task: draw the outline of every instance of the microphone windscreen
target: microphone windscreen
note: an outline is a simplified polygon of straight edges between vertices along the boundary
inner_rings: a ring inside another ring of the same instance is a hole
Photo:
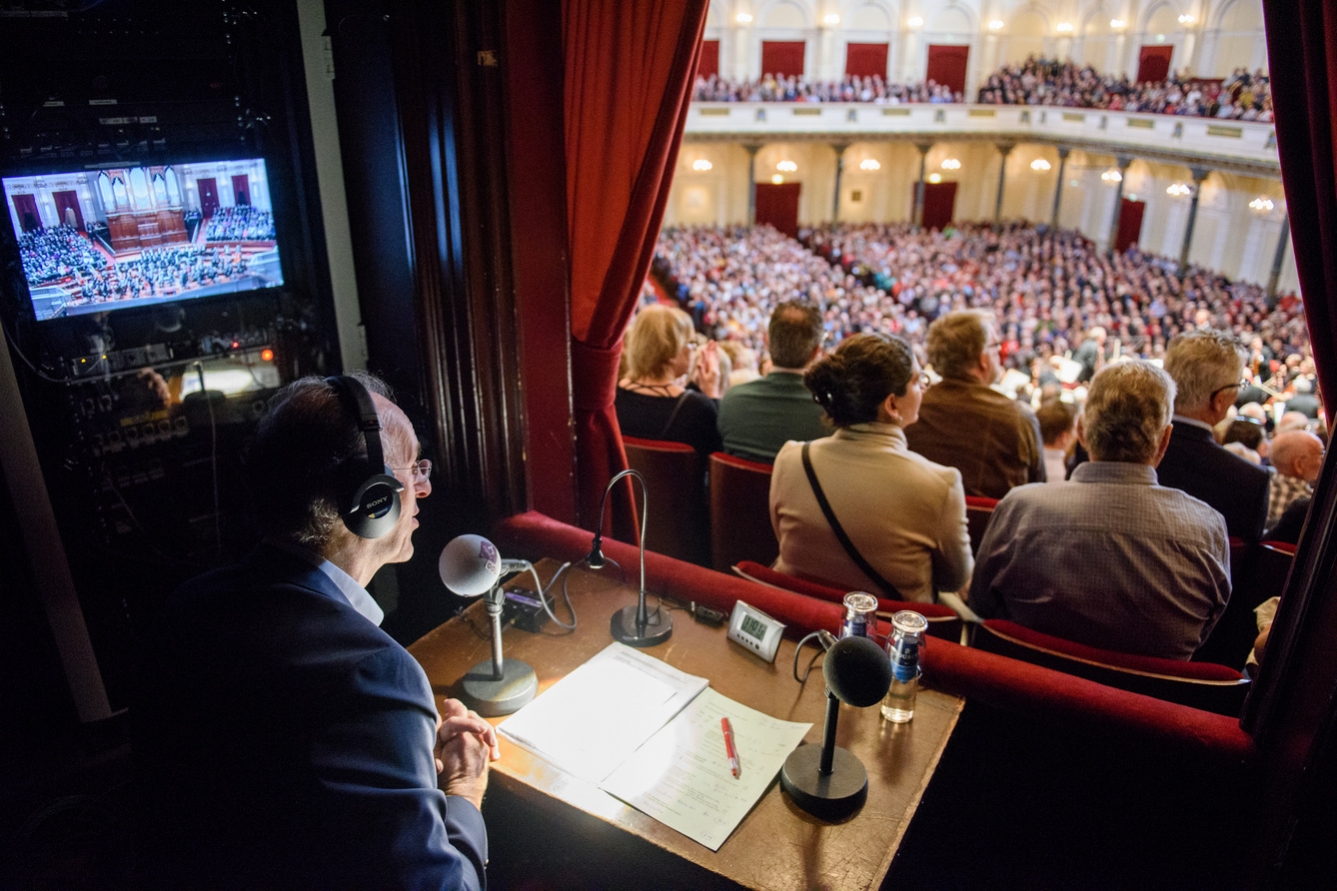
[[[439,556],[438,567],[442,582],[454,593],[468,597],[478,596],[487,592],[496,584],[501,572],[501,559],[495,546],[487,539],[479,535],[467,534],[457,537],[447,544]]]
[[[867,707],[879,702],[886,694],[891,684],[892,674],[889,656],[873,641],[867,637],[855,636],[841,639],[827,653],[822,666],[827,686],[840,701],[856,707]]]

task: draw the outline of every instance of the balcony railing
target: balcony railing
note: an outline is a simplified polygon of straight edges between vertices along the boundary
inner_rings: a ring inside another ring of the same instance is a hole
[[[817,140],[836,142],[932,139],[936,141],[983,140],[1042,143],[1221,169],[1253,175],[1276,177],[1280,174],[1274,126],[1269,123],[1091,109],[1040,106],[941,104],[878,105],[863,103],[762,103],[693,102],[684,134],[688,140],[806,141]]]

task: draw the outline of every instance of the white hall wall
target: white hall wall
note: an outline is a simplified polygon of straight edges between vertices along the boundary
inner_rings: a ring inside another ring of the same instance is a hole
[[[731,79],[754,79],[761,76],[761,43],[767,39],[805,42],[805,77],[822,80],[842,78],[848,43],[888,43],[888,77],[899,82],[923,81],[929,45],[937,42],[970,46],[966,92],[973,92],[987,75],[1002,65],[1022,61],[1033,52],[1094,65],[1099,71],[1135,76],[1141,45],[1173,45],[1172,69],[1206,77],[1222,77],[1237,67],[1268,69],[1261,0],[711,0],[704,38],[720,42],[720,74]]]

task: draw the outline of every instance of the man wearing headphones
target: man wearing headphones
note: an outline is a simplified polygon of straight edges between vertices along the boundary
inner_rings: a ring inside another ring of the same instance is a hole
[[[193,579],[169,598],[141,653],[140,697],[133,707],[139,800],[139,879],[148,888],[288,889],[484,888],[487,836],[479,810],[495,740],[491,726],[455,700],[442,700],[440,716],[425,673],[410,654],[378,628],[383,613],[364,587],[381,566],[411,558],[418,500],[430,494],[430,462],[420,460],[413,427],[376,378],[359,376],[298,380],[276,395],[244,458],[263,542],[243,563]]]

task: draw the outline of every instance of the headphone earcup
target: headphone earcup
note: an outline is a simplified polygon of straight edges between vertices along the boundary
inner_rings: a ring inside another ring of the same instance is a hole
[[[351,497],[341,508],[342,519],[349,530],[359,537],[369,539],[379,538],[393,529],[400,516],[400,494],[405,487],[386,467],[385,472],[362,478],[353,490]]]

